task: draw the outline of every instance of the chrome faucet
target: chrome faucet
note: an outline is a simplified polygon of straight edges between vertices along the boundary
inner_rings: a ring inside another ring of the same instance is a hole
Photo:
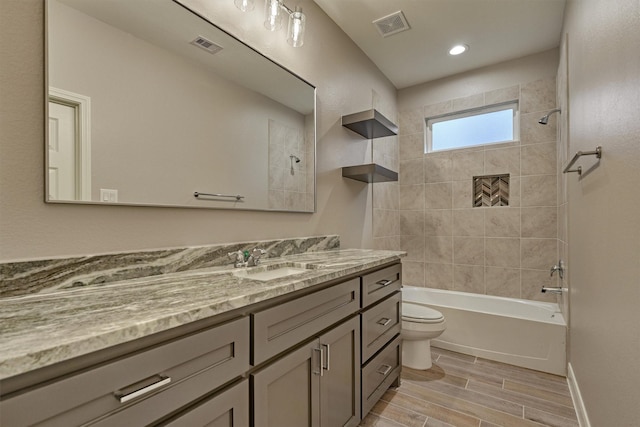
[[[241,250],[237,250],[239,251],[228,253],[228,257],[232,259],[234,262],[234,267],[238,268],[242,267],[247,266],[247,262],[245,260],[245,253]]]
[[[553,277],[554,273],[557,271],[559,275],[560,278],[563,279],[564,266],[562,260],[559,260],[557,265],[554,265],[550,270],[550,276]]]
[[[260,263],[260,259],[262,255],[266,255],[267,251],[258,248],[254,248],[251,253],[248,259],[247,264],[249,266],[256,266]]]
[[[562,294],[563,290],[563,288],[561,287],[547,287],[543,286],[541,290],[542,293],[549,293],[558,294]]]

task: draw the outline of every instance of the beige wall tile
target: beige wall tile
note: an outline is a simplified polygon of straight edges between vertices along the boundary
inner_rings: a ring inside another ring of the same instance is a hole
[[[452,208],[469,208],[473,207],[473,183],[471,179],[467,181],[454,181],[452,184],[452,193]]]
[[[485,208],[485,236],[490,237],[520,237],[520,209],[512,207],[492,207],[490,208]]]
[[[473,176],[483,175],[484,171],[484,151],[474,151],[454,152],[451,156],[452,161],[451,176],[451,180],[456,181],[468,181],[472,180]]]
[[[399,135],[406,135],[419,133],[423,133],[424,123],[421,108],[416,108],[414,109],[401,111],[399,114],[399,119],[398,123],[399,129]]]
[[[522,268],[535,269],[541,269],[539,270],[549,269],[556,263],[558,258],[557,253],[557,246],[556,239],[540,239],[532,238],[530,239],[522,239],[521,244],[521,262]]]
[[[457,209],[453,210],[453,236],[474,236],[481,237],[485,235],[484,224],[484,215],[485,209],[481,208],[472,208],[468,209]]]
[[[485,276],[486,290],[487,294],[515,298],[520,298],[521,294],[520,289],[520,269],[486,267],[485,272]]]
[[[423,210],[425,206],[425,184],[419,184],[417,185],[400,185],[399,188],[400,193],[400,197],[399,201],[401,210]]]
[[[454,290],[464,292],[469,292],[483,294],[485,293],[484,272],[484,266],[476,266],[454,265]]]
[[[547,125],[541,125],[538,122],[545,112],[536,112],[532,113],[520,114],[520,140],[523,145],[532,144],[554,142],[556,141],[557,123],[556,114],[554,114],[550,117]]]
[[[401,160],[416,159],[421,158],[424,154],[425,150],[424,141],[424,137],[422,132],[417,133],[406,135],[401,134],[399,137],[399,159]]]
[[[448,264],[430,263],[428,261],[425,265],[425,283],[427,287],[451,290],[453,289],[453,264]]]
[[[554,109],[556,105],[556,82],[555,78],[546,78],[523,84],[521,88],[520,111],[523,113],[536,112]]]
[[[404,235],[425,236],[425,211],[421,210],[417,210],[413,211],[400,211],[400,234]]]
[[[451,181],[452,162],[450,153],[434,153],[425,155],[424,160],[424,175],[426,183],[444,182]]]
[[[491,266],[513,268],[520,268],[520,238],[485,238],[485,266]]]
[[[373,239],[373,245],[374,249],[383,250],[394,250],[398,251],[401,250],[400,236],[391,236],[387,237],[379,237]]]
[[[421,262],[409,261],[402,261],[402,279],[404,285],[415,286],[425,286],[425,263]]]
[[[398,181],[400,185],[423,184],[425,179],[424,178],[424,170],[422,157],[418,159],[410,160],[406,160],[400,161],[399,177],[399,181]]]
[[[510,176],[509,193],[509,207],[521,207],[521,178],[519,177]]]
[[[484,93],[469,96],[455,99],[452,100],[452,105],[453,111],[461,111],[476,108],[485,105]]]
[[[522,237],[551,238],[557,238],[557,208],[553,207],[535,207],[533,208],[522,208]]]
[[[450,236],[425,236],[424,240],[425,242],[424,252],[425,256],[424,259],[426,262],[451,264],[453,261],[453,238]]]
[[[407,252],[406,260],[416,261],[423,262],[425,258],[425,240],[423,236],[401,236],[400,238],[401,250]]]
[[[373,187],[373,207],[383,209],[399,209],[399,191],[397,182],[387,182],[383,183],[376,183]]]
[[[512,176],[520,176],[520,146],[516,147],[512,147],[496,149],[487,149],[485,152],[485,165],[484,174],[503,174],[508,173]]]
[[[521,198],[521,207],[542,206],[556,206],[557,194],[556,175],[538,175],[536,176],[527,176],[521,178],[521,189],[522,193]]]
[[[553,294],[543,293],[541,291],[542,286],[557,286],[554,279],[553,281],[550,276],[549,270],[539,270],[523,269],[521,272],[521,286],[522,298],[533,300],[549,302],[556,302],[557,297]]]
[[[454,237],[453,241],[454,253],[454,260],[455,264],[476,265],[484,265],[484,238],[478,237]]]
[[[557,170],[557,149],[555,143],[547,143],[543,144],[539,144],[523,146],[521,153],[521,175],[533,175],[556,174]]]
[[[503,102],[518,100],[520,95],[520,85],[515,85],[509,87],[486,92],[485,93],[485,105],[491,105]]]
[[[452,205],[452,182],[444,182],[442,183],[424,184],[424,207],[427,209],[451,209]]]
[[[400,235],[400,225],[399,211],[395,210],[373,209],[373,236],[376,237],[395,236]]]
[[[427,236],[452,236],[453,224],[453,218],[452,211],[449,209],[436,210],[430,209],[424,212],[424,234]]]
[[[454,111],[452,107],[452,101],[447,101],[443,102],[424,106],[422,110],[423,116],[425,118],[436,116],[450,113]]]

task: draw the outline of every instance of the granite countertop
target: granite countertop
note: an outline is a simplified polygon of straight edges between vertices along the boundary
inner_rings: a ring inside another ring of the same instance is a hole
[[[73,358],[243,307],[294,291],[311,287],[339,277],[356,273],[398,260],[406,253],[394,251],[338,249],[264,259],[261,265],[250,269],[268,269],[283,265],[307,269],[303,273],[267,281],[254,280],[248,275],[242,276],[231,266],[207,268],[134,279],[83,288],[62,290],[50,293],[4,298],[0,299],[0,380]]]

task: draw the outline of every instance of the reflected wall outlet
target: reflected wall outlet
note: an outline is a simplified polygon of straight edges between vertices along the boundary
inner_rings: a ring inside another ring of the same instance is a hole
[[[100,189],[100,200],[103,202],[110,203],[114,203],[118,201],[118,190],[114,189]]]

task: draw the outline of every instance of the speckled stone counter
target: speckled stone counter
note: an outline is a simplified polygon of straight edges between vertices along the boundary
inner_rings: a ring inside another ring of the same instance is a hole
[[[237,272],[246,268],[235,269],[228,264],[121,280],[116,280],[81,287],[59,288],[48,292],[0,298],[0,379],[6,378],[170,329],[299,290],[311,287],[344,276],[360,272],[399,260],[404,256],[404,252],[349,249],[333,249],[324,251],[307,252],[265,259],[260,266],[247,268],[260,269],[278,268],[283,265],[305,269],[303,273],[267,281],[259,281]]]

